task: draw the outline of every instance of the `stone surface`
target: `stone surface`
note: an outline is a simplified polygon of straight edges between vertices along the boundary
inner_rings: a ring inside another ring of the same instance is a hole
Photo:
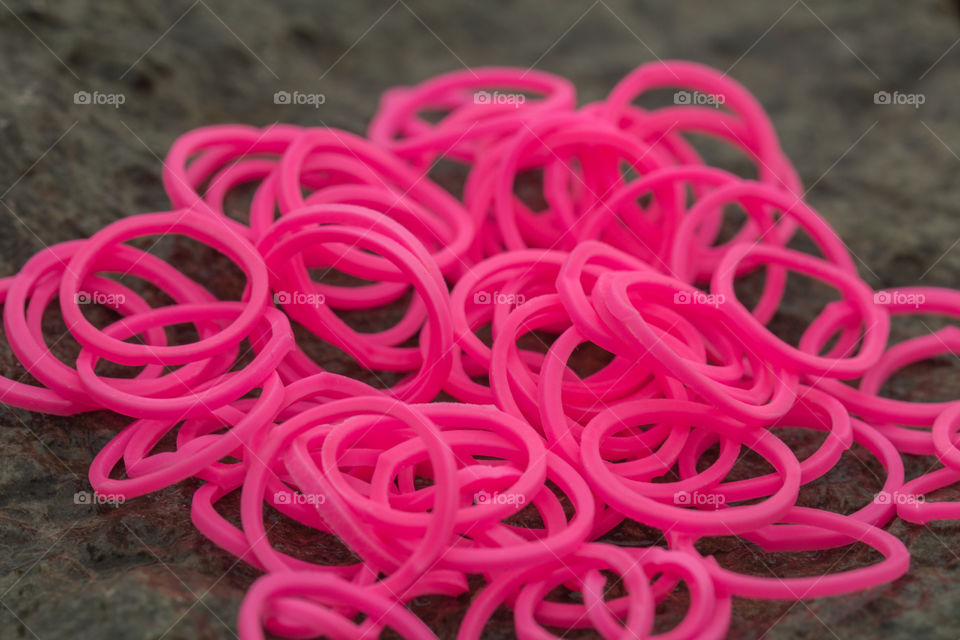
[[[219,122],[326,124],[362,132],[383,89],[467,65],[514,64],[563,73],[576,82],[583,102],[597,99],[636,64],[657,58],[686,58],[718,66],[747,85],[769,110],[787,152],[799,168],[811,202],[836,227],[858,259],[862,273],[875,286],[960,285],[959,167],[960,18],[955,4],[942,0],[829,2],[825,0],[638,2],[611,0],[557,3],[479,0],[326,3],[219,0],[111,3],[6,0],[0,7],[0,271],[10,275],[44,245],[84,236],[123,216],[166,207],[160,176],[162,156],[176,136],[192,127]],[[117,507],[74,504],[74,492],[89,490],[85,469],[97,450],[126,422],[107,413],[58,419],[4,408],[0,417],[0,638],[231,638],[239,601],[257,573],[207,542],[189,526],[190,482]],[[887,587],[852,596],[797,603],[735,601],[731,638],[957,638],[960,589],[959,525],[944,523],[923,527],[897,522],[890,527],[915,554],[910,575]],[[792,575],[843,569],[875,561],[875,554],[861,545],[830,553],[764,555],[731,539],[703,543],[726,565],[761,574]],[[802,503],[850,512],[880,488],[883,468],[856,447],[829,476],[804,489]],[[885,391],[893,396],[920,399],[956,397],[958,374],[954,360],[945,358],[907,369]],[[239,283],[208,254],[186,243],[168,242],[158,249],[221,292],[234,291]],[[418,600],[413,607],[444,638],[452,638],[469,597]],[[345,561],[346,552],[333,543],[279,522],[270,535],[280,547]],[[776,322],[785,335],[794,335],[821,305],[821,294],[800,282]],[[322,107],[274,105],[275,90],[324,93]],[[608,537],[623,544],[654,544],[657,536],[627,523]],[[874,104],[875,91],[924,95],[921,107]],[[125,96],[120,107],[73,104],[76,91]],[[501,611],[488,628],[488,638],[513,637],[509,615]],[[19,378],[23,373],[4,346],[0,351],[0,374]],[[684,602],[682,595],[663,606],[663,626],[677,620]],[[909,458],[906,465],[911,478],[934,466],[930,459]],[[57,343],[56,351],[67,358],[76,348],[69,339]],[[354,319],[370,327],[387,321],[382,315]],[[898,336],[925,330],[924,326],[897,325]],[[799,434],[790,441],[798,447],[812,446]],[[63,333],[51,316],[49,336]],[[330,366],[350,372],[342,358]],[[941,497],[960,497],[949,488]]]

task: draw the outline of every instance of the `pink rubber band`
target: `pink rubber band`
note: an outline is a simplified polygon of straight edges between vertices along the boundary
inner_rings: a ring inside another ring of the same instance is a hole
[[[146,214],[118,221],[102,230],[83,245],[71,259],[61,281],[59,299],[64,318],[77,340],[97,354],[120,364],[134,365],[153,364],[173,365],[186,363],[216,354],[218,350],[231,347],[239,343],[257,321],[267,301],[268,290],[267,271],[262,259],[253,247],[244,238],[212,228],[199,214],[182,211],[166,213]],[[245,296],[243,311],[232,324],[216,335],[188,345],[164,346],[137,345],[104,335],[84,317],[76,302],[81,282],[97,268],[94,259],[97,253],[113,245],[140,235],[182,233],[202,241],[219,250],[238,263],[250,279]]]
[[[104,409],[135,418],[94,456],[88,478],[98,497],[134,498],[195,477],[190,520],[211,543],[263,574],[248,591],[239,615],[241,638],[377,637],[387,629],[404,638],[436,638],[409,605],[421,597],[463,598],[483,582],[459,624],[459,639],[479,638],[498,606],[510,608],[517,638],[553,638],[556,630],[591,629],[604,638],[719,639],[729,633],[734,597],[795,600],[854,592],[896,580],[909,568],[909,552],[882,528],[896,515],[910,523],[960,518],[960,502],[926,502],[925,493],[960,482],[960,401],[910,402],[878,396],[889,378],[913,363],[960,351],[960,332],[955,326],[889,345],[891,316],[937,314],[960,319],[960,292],[926,286],[876,291],[860,278],[851,254],[834,229],[806,202],[800,181],[760,103],[725,73],[692,63],[658,60],[629,73],[604,100],[579,107],[570,81],[544,72],[499,67],[460,70],[385,92],[365,137],[327,127],[217,125],[187,132],[170,148],[162,178],[173,210],[125,217],[86,239],[47,247],[0,284],[5,338],[24,375],[0,380],[0,402],[59,416]],[[693,546],[706,536],[738,536],[770,552],[823,550],[863,541],[885,556],[879,563],[821,575],[783,578],[738,574]],[[796,506],[803,485],[827,480],[857,442],[886,470],[882,487],[869,503],[846,515]],[[126,243],[142,238],[179,234],[225,255],[246,277],[240,300],[224,301],[174,265]],[[778,335],[777,312],[790,304],[787,277],[796,274],[818,280],[841,293],[804,328],[796,347]],[[282,544],[272,525],[298,526],[353,555],[341,563]],[[708,136],[746,159],[748,177],[707,165],[694,136]],[[657,611],[682,583],[689,594],[686,614],[672,629],[654,633]],[[62,361],[49,333],[49,313],[58,309],[78,352],[75,363]],[[903,453],[933,455],[946,466],[905,483]],[[345,356],[383,389],[327,372]],[[630,521],[658,529],[668,546],[636,546]],[[743,478],[738,463],[748,448],[774,468]],[[814,430],[819,445],[789,446],[779,429]],[[432,180],[440,161],[458,163],[463,185]],[[648,91],[674,88],[674,105],[648,107]],[[787,248],[798,230],[814,243],[814,256]],[[312,358],[317,341],[340,352],[333,363]],[[750,274],[757,295],[748,306],[735,295]],[[747,219],[724,241],[733,206]],[[174,327],[197,336],[185,345],[167,337]],[[618,575],[623,592],[607,598],[609,573]],[[384,329],[377,317],[399,318]]]

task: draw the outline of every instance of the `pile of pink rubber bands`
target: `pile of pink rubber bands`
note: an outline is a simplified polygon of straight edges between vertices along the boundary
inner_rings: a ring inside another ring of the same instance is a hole
[[[2,403],[59,416],[106,409],[134,419],[94,458],[88,478],[97,493],[130,499],[198,477],[191,514],[194,525],[219,547],[263,571],[242,604],[238,627],[243,638],[376,637],[387,626],[406,639],[436,636],[407,606],[415,597],[469,595],[468,575],[484,579],[460,625],[459,639],[478,638],[499,606],[510,607],[518,638],[548,638],[565,629],[591,628],[607,639],[653,637],[656,607],[684,583],[690,601],[684,620],[656,638],[723,638],[731,620],[731,597],[792,600],[855,592],[895,580],[909,569],[908,549],[882,528],[897,515],[912,522],[960,517],[960,504],[923,501],[923,493],[960,481],[960,403],[910,403],[878,396],[886,380],[911,363],[960,350],[957,327],[890,345],[891,316],[926,314],[960,317],[960,292],[933,287],[875,291],[859,277],[850,253],[830,225],[803,200],[800,183],[758,101],[725,74],[687,62],[645,64],[622,80],[605,100],[577,108],[573,85],[551,74],[513,69],[467,69],[386,92],[366,137],[330,128],[214,126],[189,132],[173,143],[163,175],[172,210],[127,217],[86,239],[49,247],[0,284],[5,332],[13,352],[36,382],[0,381]],[[737,536],[769,552],[829,549],[862,542],[884,556],[875,564],[823,575],[784,577],[741,574],[698,552],[698,539]],[[874,499],[849,515],[797,505],[800,487],[825,476],[855,442],[877,458],[888,476]],[[181,235],[217,250],[244,272],[247,282],[239,300],[220,300],[203,284],[130,240]],[[791,273],[819,281],[838,293],[792,345],[771,329]],[[325,566],[277,550],[265,522],[269,511],[341,541],[357,563]],[[291,321],[375,374],[398,382],[377,387],[324,370],[295,339]],[[690,135],[713,137],[739,153],[753,168],[750,179],[704,163]],[[53,355],[40,321],[54,300],[81,351],[70,365]],[[662,538],[621,546],[599,540],[627,519],[661,530]],[[378,332],[361,332],[347,322],[348,311],[380,314],[401,307],[402,319]],[[817,451],[801,460],[776,432],[786,427],[820,432]],[[440,187],[430,176],[440,160],[465,166],[462,197]],[[944,467],[905,484],[901,452],[938,457]],[[144,280],[173,302],[153,307],[118,275]],[[227,216],[225,200],[242,187],[254,193],[243,221]],[[737,462],[750,451],[768,461],[772,472],[745,478]],[[673,105],[638,107],[639,95],[678,89]],[[586,348],[603,355],[601,368],[581,375],[574,359]],[[736,285],[751,274],[761,286],[755,300],[744,303]],[[112,323],[95,322],[89,310],[99,303],[118,314]],[[169,330],[191,326],[197,340],[177,344]],[[112,378],[97,372],[103,362],[130,373]],[[745,221],[729,234],[730,210],[740,211]],[[787,247],[805,234],[811,252]],[[221,499],[237,491],[238,514]],[[351,275],[350,285],[316,273]]]

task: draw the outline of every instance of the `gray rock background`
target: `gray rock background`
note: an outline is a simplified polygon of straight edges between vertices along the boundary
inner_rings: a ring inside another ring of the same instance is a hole
[[[114,3],[0,0],[0,275],[12,274],[35,252],[50,244],[91,234],[120,216],[166,208],[160,161],[174,138],[192,127],[223,122],[262,124],[279,121],[363,130],[383,89],[467,65],[528,65],[569,76],[585,102],[600,98],[632,67],[655,58],[684,58],[716,65],[750,87],[769,110],[787,151],[809,188],[808,200],[835,226],[859,260],[862,273],[874,286],[960,285],[960,220],[958,209],[960,154],[960,18],[956,4],[945,0],[829,2],[825,0],[635,2],[603,0],[551,4],[487,0],[322,3],[212,0]],[[88,490],[86,467],[97,451],[126,421],[104,413],[63,420],[2,407],[0,433],[0,638],[232,638],[238,604],[257,573],[206,542],[189,524],[190,482],[118,507],[74,505],[74,492]],[[852,596],[797,603],[735,601],[731,638],[958,638],[960,617],[960,527],[945,522],[923,527],[896,522],[890,529],[905,540],[914,556],[910,575],[887,587]],[[705,544],[725,564],[762,575],[837,570],[874,562],[876,554],[858,545],[835,553],[762,555],[734,540]],[[805,489],[801,502],[849,512],[866,502],[881,485],[882,468],[856,447],[830,475]],[[893,396],[919,399],[956,398],[958,371],[951,357],[906,369],[885,391]],[[452,638],[469,599],[430,598],[413,606],[443,638]],[[795,333],[820,304],[816,290],[798,285],[777,320],[786,333]],[[277,545],[336,557],[345,553],[326,541],[277,522]],[[204,253],[174,242],[166,249],[211,281],[216,269]],[[275,90],[324,93],[323,107],[274,105]],[[923,94],[920,108],[874,104],[873,94],[881,90]],[[73,104],[75,91],[124,94],[120,108]],[[609,538],[636,545],[656,542],[651,532],[624,525]],[[500,613],[487,629],[489,638],[513,637],[509,615]],[[19,378],[24,372],[2,346],[0,374]],[[682,595],[663,606],[665,622],[682,614]],[[911,478],[934,466],[930,459],[908,459]],[[76,348],[67,339],[55,349],[66,357]],[[898,323],[898,336],[919,329]],[[49,336],[62,334],[51,317]],[[808,447],[801,433],[792,444]]]

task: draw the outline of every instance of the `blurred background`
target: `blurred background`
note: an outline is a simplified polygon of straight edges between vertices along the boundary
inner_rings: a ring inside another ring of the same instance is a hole
[[[786,152],[800,171],[809,201],[833,225],[855,255],[864,278],[875,287],[926,285],[960,286],[960,91],[960,11],[955,1],[845,0],[650,1],[578,0],[556,3],[484,0],[351,2],[220,0],[23,2],[0,0],[0,275],[10,275],[43,246],[90,235],[121,216],[168,207],[161,181],[162,159],[174,138],[193,127],[230,121],[261,125],[279,121],[364,131],[383,90],[465,66],[509,65],[561,73],[577,84],[581,104],[602,98],[629,70],[646,61],[681,57],[715,66],[746,85],[769,111]],[[241,597],[258,572],[218,550],[189,526],[190,482],[121,506],[75,504],[74,493],[89,490],[85,471],[94,454],[126,421],[105,413],[58,419],[1,407],[0,412],[0,638],[231,638]],[[910,575],[888,587],[850,596],[798,603],[735,602],[731,638],[960,638],[960,526],[940,523],[925,527],[896,522],[890,530],[904,539],[914,557]],[[875,561],[877,555],[858,544],[836,552],[759,557],[745,545],[717,545],[713,550],[724,564],[758,575],[839,571]],[[803,503],[851,512],[878,490],[884,470],[857,447],[849,454],[865,463],[843,465],[801,497]],[[893,396],[918,399],[955,398],[960,375],[950,358],[907,371],[886,391]],[[470,597],[419,600],[413,607],[443,638],[452,638]],[[276,522],[275,543],[281,549],[311,549],[328,543]],[[648,530],[626,527],[613,532],[608,540],[637,545],[657,543]],[[664,629],[682,616],[686,596],[681,593],[661,608]],[[512,638],[510,614],[501,611],[488,628],[490,638]],[[802,324],[805,314],[803,293],[786,300],[782,313]],[[6,348],[1,347],[0,375],[23,375]],[[274,97],[280,92],[321,96],[298,105]],[[908,462],[908,474],[923,472],[929,465]]]

